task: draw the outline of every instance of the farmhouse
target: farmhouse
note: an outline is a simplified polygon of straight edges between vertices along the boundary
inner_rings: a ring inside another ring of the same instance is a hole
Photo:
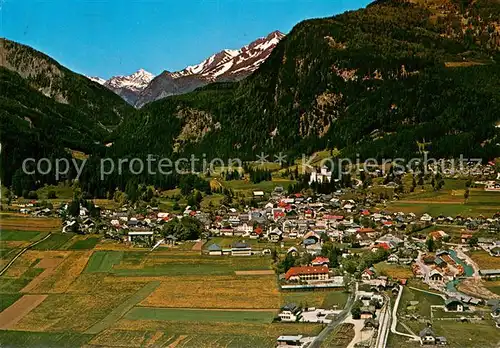
[[[330,261],[328,258],[319,256],[312,260],[311,265],[314,266],[329,266]]]
[[[434,231],[429,233],[429,237],[431,237],[434,241],[440,240],[444,238],[449,237],[450,236],[443,231],[441,230],[438,231]]]
[[[391,254],[388,258],[387,262],[390,263],[399,263],[399,257],[397,255],[393,254]]]
[[[297,257],[299,254],[298,249],[295,247],[294,246],[290,247],[287,251],[287,254],[291,254],[292,256]]]
[[[231,255],[234,256],[251,256],[252,254],[251,248],[247,243],[243,242],[240,242],[233,244],[231,250]]]
[[[213,244],[208,247],[209,256],[210,255],[215,256],[221,256],[222,254],[222,249],[219,245],[215,244]]]
[[[375,278],[375,269],[372,267],[371,267],[364,270],[361,275],[361,279],[364,281],[367,281],[372,279]]]
[[[286,305],[282,307],[282,311],[279,315],[280,320],[284,322],[295,322],[299,320],[302,312],[301,308],[299,307],[295,304],[291,303]]]
[[[459,300],[455,298],[450,298],[445,301],[445,311],[450,312],[463,312],[465,308],[464,304]]]
[[[175,245],[176,241],[177,243],[177,238],[173,235],[171,234],[165,237],[165,243],[168,245]]]
[[[313,240],[315,244],[316,243],[320,242],[321,239],[319,235],[313,231],[310,231],[304,235],[304,241],[307,240]]]
[[[436,340],[436,337],[433,331],[430,327],[426,327],[419,333],[421,345],[434,345]]]
[[[461,236],[461,242],[464,244],[469,242],[469,241],[473,236],[472,234],[464,233]]]
[[[273,242],[277,242],[281,240],[282,238],[282,231],[278,228],[276,228],[270,231],[269,231],[268,235],[268,239]]]
[[[441,336],[436,336],[435,339],[436,344],[439,345],[447,345],[447,339],[445,337]]]
[[[317,267],[313,266],[306,266],[302,267],[291,267],[286,273],[284,278],[288,281],[301,281],[322,280],[327,280],[329,276],[329,271],[328,267],[324,266]]]
[[[420,219],[420,221],[425,222],[431,222],[432,220],[432,216],[428,215],[430,214],[425,213]]]

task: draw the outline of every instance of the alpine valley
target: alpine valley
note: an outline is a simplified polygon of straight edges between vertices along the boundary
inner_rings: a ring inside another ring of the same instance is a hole
[[[127,176],[111,177],[103,185],[92,171],[101,156],[124,157],[152,155],[176,157],[193,154],[201,156],[253,160],[262,152],[273,154],[283,152],[291,159],[320,150],[337,148],[345,157],[412,158],[418,151],[416,143],[424,139],[431,144],[429,151],[435,157],[469,156],[491,159],[500,155],[500,2],[496,0],[387,0],[374,2],[366,8],[326,18],[309,20],[299,23],[285,36],[277,31],[238,50],[223,50],[197,65],[177,72],[166,71],[155,77],[143,70],[128,76],[114,77],[107,81],[96,78],[90,79],[70,71],[42,53],[6,39],[1,41],[0,100],[2,180],[6,186],[30,179],[36,186],[54,180],[43,176],[28,179],[19,171],[23,157],[71,157],[76,151],[91,155],[82,182],[86,190],[100,196],[126,184]],[[161,186],[172,185],[166,178],[137,178]]]

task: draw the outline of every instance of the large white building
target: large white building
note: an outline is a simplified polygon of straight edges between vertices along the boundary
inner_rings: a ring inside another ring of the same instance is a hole
[[[322,183],[331,182],[332,178],[332,172],[325,166],[321,167],[319,174],[315,169],[311,174],[309,184],[314,183],[312,182]]]

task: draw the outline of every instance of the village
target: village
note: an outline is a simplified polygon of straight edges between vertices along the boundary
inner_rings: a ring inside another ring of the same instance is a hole
[[[500,210],[488,216],[481,214],[435,214],[414,212],[406,208],[396,212],[388,200],[383,206],[368,199],[347,198],[352,190],[341,188],[330,194],[312,193],[287,193],[283,186],[275,185],[271,191],[255,190],[250,193],[258,203],[257,207],[237,208],[223,204],[209,211],[187,205],[179,212],[164,211],[150,204],[140,213],[135,213],[132,206],[124,205],[113,208],[100,207],[96,204],[78,205],[77,214],[67,214],[74,209],[71,203],[62,204],[57,208],[43,207],[35,200],[12,206],[19,214],[35,218],[54,217],[62,218],[61,233],[87,236],[102,235],[104,241],[150,252],[188,248],[200,256],[203,264],[223,260],[271,260],[268,270],[237,270],[235,274],[275,275],[280,292],[289,294],[291,301],[283,303],[272,322],[322,325],[321,330],[312,335],[295,328],[293,335],[285,330],[275,337],[275,345],[282,347],[320,347],[344,330],[349,330],[348,347],[387,347],[405,343],[412,345],[445,345],[454,339],[440,324],[452,322],[460,329],[460,325],[478,325],[500,337],[500,298],[498,283],[500,275]],[[332,293],[341,300],[322,302],[328,306],[309,305],[301,296],[299,302],[294,302],[294,293]],[[310,176],[310,183],[333,180],[327,168],[321,168]],[[477,173],[476,184],[483,183],[484,177],[495,177],[495,171],[488,168]],[[383,186],[394,189],[397,185],[390,182]],[[358,183],[354,190],[361,190],[363,185]]]

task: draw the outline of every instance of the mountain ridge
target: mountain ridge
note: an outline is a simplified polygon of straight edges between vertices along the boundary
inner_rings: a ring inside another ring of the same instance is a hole
[[[285,35],[278,31],[274,31],[265,37],[259,38],[238,50],[232,50],[226,49],[212,55],[198,64],[193,66],[189,66],[182,70],[177,72],[173,72],[165,71],[156,77],[151,82],[140,94],[134,106],[141,107],[153,101],[158,100],[173,95],[188,93],[198,88],[214,82],[219,82],[238,81],[252,74],[269,56],[278,43]]]
[[[285,35],[277,30],[265,36],[257,39],[237,50],[231,49],[225,49],[210,56],[196,65],[188,66],[182,70],[173,72],[165,70],[157,77],[141,68],[136,72],[130,75],[122,75],[114,76],[107,80],[97,77],[86,76],[91,80],[105,86],[120,96],[130,104],[140,108],[150,102],[166,97],[190,92],[209,83],[216,82],[238,81],[250,75],[264,62],[277,44]]]
[[[155,76],[151,73],[141,68],[135,72],[130,75],[122,75],[114,76],[107,80],[102,83],[101,79],[95,82],[100,83],[123,98],[123,99],[133,106],[137,100],[137,96],[143,91],[154,78]]]

